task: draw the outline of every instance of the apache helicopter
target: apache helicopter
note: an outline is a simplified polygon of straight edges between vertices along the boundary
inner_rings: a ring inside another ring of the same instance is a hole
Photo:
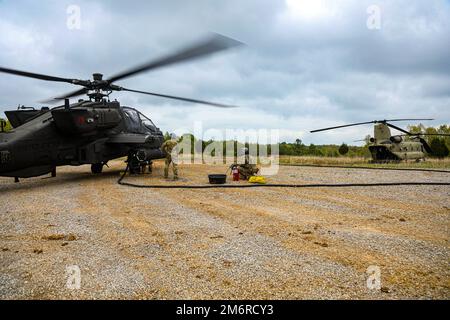
[[[320,129],[310,131],[311,133],[329,130],[346,127],[369,124],[374,124],[374,136],[368,139],[368,147],[372,157],[372,162],[397,162],[403,160],[413,160],[420,161],[425,159],[426,154],[432,153],[432,149],[425,140],[420,136],[450,136],[447,134],[436,134],[412,133],[388,122],[402,121],[435,120],[433,119],[392,119],[390,120],[378,120],[344,125]],[[393,128],[403,133],[399,135],[392,135],[390,128]],[[403,138],[407,136],[407,140]]]
[[[0,133],[0,176],[14,177],[17,183],[20,177],[26,178],[51,173],[56,176],[56,166],[91,164],[92,173],[100,173],[109,160],[126,156],[131,170],[137,172],[139,166],[165,156],[160,148],[164,140],[163,133],[150,119],[134,108],[120,105],[119,101],[110,101],[109,96],[112,91],[126,91],[218,107],[229,108],[234,106],[194,99],[131,89],[113,84],[115,82],[143,72],[204,56],[243,44],[221,35],[216,34],[207,39],[178,52],[127,70],[104,80],[101,73],[93,73],[93,80],[83,80],[57,77],[0,67],[0,72],[43,80],[69,83],[84,87],[76,91],[65,94],[47,102],[64,100],[64,105],[53,108],[44,107],[38,110],[31,108],[20,107],[16,110],[4,112],[13,128],[7,132]],[[71,104],[68,99],[85,94],[89,96],[88,100],[81,99]]]

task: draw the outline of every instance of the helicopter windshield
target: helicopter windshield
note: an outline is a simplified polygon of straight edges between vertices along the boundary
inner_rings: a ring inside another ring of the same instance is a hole
[[[133,133],[142,133],[142,134],[151,132],[156,130],[156,128],[152,121],[146,117],[141,113],[134,109],[124,107],[123,110],[125,123],[128,130]]]
[[[126,124],[127,129],[131,132],[136,133],[141,133],[141,125],[139,115],[137,111],[133,109],[129,108],[123,108],[124,119]]]
[[[151,131],[155,131],[156,130],[156,126],[154,124],[151,120],[141,113],[138,114],[140,114],[140,118],[142,122],[142,123],[147,129]]]

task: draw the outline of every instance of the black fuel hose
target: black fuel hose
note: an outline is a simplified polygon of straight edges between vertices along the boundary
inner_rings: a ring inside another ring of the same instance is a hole
[[[129,168],[127,164],[126,170],[121,175],[117,182],[120,185],[131,187],[140,188],[167,189],[200,189],[223,188],[247,188],[270,187],[299,188],[331,188],[354,187],[372,187],[395,186],[450,186],[450,183],[444,182],[393,182],[381,183],[383,182],[375,183],[356,183],[334,184],[244,184],[246,185],[238,184],[221,184],[199,185],[143,185],[125,182],[123,181]]]

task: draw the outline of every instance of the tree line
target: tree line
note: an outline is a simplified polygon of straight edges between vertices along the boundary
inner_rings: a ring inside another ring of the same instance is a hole
[[[433,136],[433,134],[445,134],[450,135],[450,125],[441,125],[437,127],[427,127],[422,124],[417,125],[412,125],[408,126],[408,130],[413,133],[418,133],[431,134],[427,136],[422,136],[429,145],[433,151],[431,155],[438,158],[448,157],[450,153],[450,136]]]
[[[288,142],[284,141],[279,144],[279,155],[296,156],[338,157],[346,156],[347,157],[364,157],[368,158],[371,156],[368,148],[369,144],[370,134],[364,138],[365,144],[362,146],[354,146],[343,143],[341,145],[329,144],[320,145],[312,144],[307,145],[303,143],[301,139],[297,139],[293,142]],[[441,137],[437,136],[423,136],[425,140],[430,146],[433,151],[429,156],[439,158],[448,157],[450,148],[450,136]],[[437,127],[426,127],[422,124],[415,126],[408,126],[408,131],[415,133],[438,134],[450,134],[450,125],[441,125]],[[259,147],[267,147],[263,145],[248,143],[243,143],[236,141],[222,141],[222,148],[225,156],[226,145],[234,144],[234,154],[240,148],[244,147],[255,148],[259,151]],[[197,139],[191,134],[186,134],[179,140],[190,139],[192,145],[191,150],[201,145],[202,153],[206,147],[216,141],[210,140],[201,140]],[[166,131],[165,140],[170,139],[170,134]],[[268,154],[271,154],[271,146],[267,145]],[[408,140],[407,136],[404,140]]]
[[[370,157],[370,153],[367,146],[349,146],[345,144],[339,145],[314,145],[316,144],[305,145],[300,139],[296,139],[296,141],[292,143],[288,142],[281,142],[278,147],[278,151],[279,155],[299,156],[339,157],[345,155],[349,157]],[[206,140],[202,140],[198,139],[191,134],[185,134],[179,138],[180,143],[185,143],[190,140],[191,146],[187,149],[203,152],[207,147],[213,143],[222,143],[222,148],[224,157],[227,147],[234,146],[234,155],[236,156],[238,150],[245,147],[255,150],[259,153],[260,148],[266,148],[268,155],[270,155],[272,151],[271,145],[252,143],[244,143],[233,140],[222,141]],[[166,140],[170,139],[170,135],[167,131],[164,135],[164,139]],[[214,156],[214,150],[211,155]]]
[[[298,156],[338,157],[342,156],[351,157],[370,157],[370,153],[368,148],[370,135],[364,138],[365,146],[353,146],[345,144],[337,145],[332,144],[318,145],[313,144],[305,145],[301,139],[297,139],[293,142],[288,142],[284,141],[279,144],[279,155]],[[449,156],[450,152],[450,136],[444,136],[442,137],[430,135],[428,136],[422,136],[434,152],[429,156],[440,158]],[[408,126],[408,130],[412,133],[437,134],[450,134],[450,125],[441,125],[437,127],[427,127],[422,124],[417,125],[412,125]],[[222,141],[224,153],[227,145],[233,144],[235,156],[237,150],[244,147],[255,148],[259,151],[261,145],[252,143],[243,143],[236,141]],[[197,139],[191,134],[185,134],[181,139],[190,139],[192,144],[191,150],[201,145],[202,153],[207,146],[214,142],[213,140],[201,140]],[[9,121],[0,118],[0,130],[9,131],[11,128]],[[165,140],[170,139],[170,135],[167,131],[164,135]],[[268,154],[271,154],[271,146],[267,145]]]

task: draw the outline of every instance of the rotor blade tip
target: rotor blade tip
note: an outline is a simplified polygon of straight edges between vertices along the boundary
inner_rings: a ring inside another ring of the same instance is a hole
[[[212,32],[211,41],[213,41],[222,46],[228,48],[234,47],[241,46],[245,45],[245,43],[230,37],[228,37],[219,33]]]

